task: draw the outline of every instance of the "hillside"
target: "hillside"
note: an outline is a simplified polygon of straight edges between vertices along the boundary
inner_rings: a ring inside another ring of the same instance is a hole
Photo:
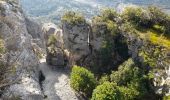
[[[44,21],[46,22],[50,21],[59,24],[61,16],[65,13],[63,12],[65,12],[70,10],[78,12],[83,13],[84,16],[89,19],[97,14],[99,14],[99,12],[102,8],[109,7],[114,8],[119,11],[120,11],[125,7],[129,5],[134,5],[147,7],[149,5],[153,5],[161,7],[164,11],[169,12],[170,12],[170,7],[169,5],[170,1],[168,0],[62,0],[64,1],[58,0],[21,0],[21,3],[24,11],[27,15],[40,21]]]

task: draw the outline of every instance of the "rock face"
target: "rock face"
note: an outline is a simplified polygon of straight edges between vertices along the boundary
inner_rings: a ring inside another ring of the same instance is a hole
[[[87,23],[83,23],[75,25],[70,25],[70,24],[66,22],[62,24],[63,35],[64,45],[65,49],[69,50],[73,56],[73,58],[76,62],[77,61],[81,59],[81,57],[88,55],[90,51],[89,50],[89,46],[88,44],[90,41],[91,40],[89,35],[91,34],[90,31],[90,27]]]
[[[33,38],[37,38],[41,37],[39,32],[41,32],[39,27],[33,23],[32,23],[26,19],[19,6],[18,2],[14,2],[9,0],[8,2],[4,1],[0,1],[0,6],[1,10],[0,17],[0,34],[4,41],[5,41],[5,45],[7,50],[7,55],[6,60],[8,60],[8,65],[13,69],[15,69],[13,73],[7,73],[7,78],[9,79],[9,83],[12,82],[16,81],[17,82],[10,85],[10,86],[6,88],[4,92],[3,97],[7,99],[13,96],[20,97],[25,100],[29,98],[32,98],[38,100],[42,100],[43,96],[39,84],[38,74],[39,72],[39,61],[36,54],[34,50],[35,49],[33,45]],[[39,47],[39,43],[35,45]],[[40,46],[44,46],[42,45],[40,45]]]
[[[46,60],[49,65],[60,66],[64,66],[65,64],[65,59],[66,59],[65,57],[63,45],[64,45],[63,39],[63,35],[62,30],[58,29],[56,25],[51,23],[46,23],[48,24],[44,24],[43,29],[43,30],[45,34],[45,38],[47,49],[46,47],[47,53],[47,55]]]
[[[80,22],[78,23],[74,23],[74,24],[66,20],[63,20],[62,23],[63,36],[64,44],[64,48],[69,51],[70,55],[69,56],[69,62],[71,62],[70,66],[74,65],[85,66],[90,68],[94,68],[95,69],[91,69],[95,72],[105,72],[114,68],[112,67],[115,66],[122,62],[123,61],[119,55],[115,49],[114,51],[115,46],[114,42],[115,42],[113,38],[115,36],[106,36],[107,33],[107,35],[111,33],[109,33],[107,25],[105,23],[107,22],[103,22],[104,24],[101,23],[97,21],[96,23],[92,23],[92,25],[89,24],[85,21]],[[111,47],[107,46],[105,45],[111,45],[109,46]],[[106,46],[104,48],[103,44],[104,45]],[[72,19],[72,15],[71,18],[69,19]],[[108,47],[110,48],[108,49],[107,47]],[[108,37],[107,39],[105,38]]]
[[[45,42],[45,35],[44,37],[45,34],[42,29],[43,26],[39,23],[35,22],[34,21],[27,18],[25,18],[25,20],[27,28],[28,33],[32,36],[32,39],[33,43],[37,44],[39,47],[45,49],[45,45],[46,47]]]

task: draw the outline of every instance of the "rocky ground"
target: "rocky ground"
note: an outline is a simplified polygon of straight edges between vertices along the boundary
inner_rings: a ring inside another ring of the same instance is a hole
[[[54,66],[50,66],[46,64],[46,60],[45,59],[41,59],[40,62],[40,69],[42,72],[45,78],[45,79],[42,83],[42,91],[44,92],[45,98],[47,100],[78,100],[78,99],[75,94],[73,90],[71,88],[69,84],[69,79],[68,72],[66,68],[62,69],[64,68],[51,68]]]

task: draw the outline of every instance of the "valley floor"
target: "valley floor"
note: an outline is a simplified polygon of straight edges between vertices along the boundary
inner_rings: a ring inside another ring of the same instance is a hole
[[[53,66],[50,66],[46,64],[46,60],[45,59],[41,59],[40,62],[40,69],[45,77],[45,79],[42,83],[42,89],[44,93],[45,97],[45,100],[78,100],[78,98],[76,96],[74,92],[71,88],[69,82],[69,77],[66,69],[62,68],[55,68],[55,70],[52,69]]]

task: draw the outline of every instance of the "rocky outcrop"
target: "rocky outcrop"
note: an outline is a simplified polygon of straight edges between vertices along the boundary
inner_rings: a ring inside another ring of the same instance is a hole
[[[56,25],[51,23],[46,23],[48,24],[44,24],[43,29],[43,30],[45,34],[45,38],[47,49],[46,47],[47,53],[47,55],[46,60],[49,65],[60,66],[65,66],[66,62],[65,63],[66,59],[65,61],[66,58],[64,52],[64,47],[63,49],[64,44],[63,39],[63,34],[61,29],[58,29]]]
[[[0,6],[1,10],[0,17],[0,34],[4,41],[5,41],[5,45],[7,50],[6,59],[8,61],[8,65],[11,69],[15,69],[12,74],[11,72],[6,74],[7,75],[8,83],[14,83],[6,87],[4,92],[3,97],[7,99],[13,96],[18,97],[20,97],[25,100],[28,98],[32,98],[38,100],[42,100],[43,96],[39,84],[38,74],[39,72],[39,61],[36,54],[34,50],[33,41],[34,38],[37,38],[42,37],[38,35],[41,29],[36,25],[32,23],[26,19],[20,8],[18,4],[18,2],[13,3],[13,1],[8,0],[8,2],[4,1],[0,1]],[[42,46],[37,43],[37,47]]]
[[[79,60],[84,56],[88,55],[90,52],[89,47],[89,43],[91,39],[90,37],[91,33],[91,29],[90,25],[89,25],[86,23],[82,23],[75,25],[71,25],[67,22],[64,22],[62,25],[63,34],[64,46],[65,49],[69,50],[70,54],[71,52],[72,58],[72,60],[73,58],[75,62]]]

